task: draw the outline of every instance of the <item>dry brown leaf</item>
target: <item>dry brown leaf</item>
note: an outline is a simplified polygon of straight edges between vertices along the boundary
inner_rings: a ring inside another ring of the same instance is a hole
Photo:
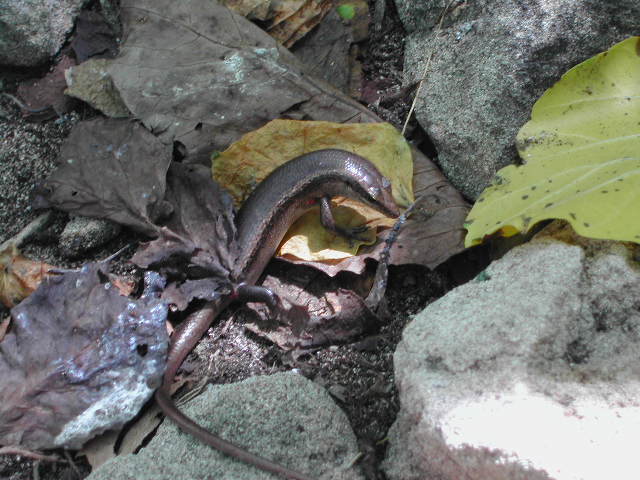
[[[286,47],[289,48],[295,43],[302,38],[321,21],[333,6],[333,0],[307,0],[303,2],[282,1],[280,2],[274,1],[276,13],[272,23],[267,29],[270,35]]]
[[[75,65],[75,61],[70,57],[65,55],[60,60],[50,72],[40,79],[23,81],[18,87],[17,93],[24,101],[27,107],[34,110],[46,109],[46,111],[36,112],[25,112],[26,114],[44,118],[50,118],[68,111],[72,100],[63,93],[67,85],[64,75],[65,70]]]
[[[29,295],[38,287],[42,280],[48,276],[48,271],[56,267],[38,261],[34,261],[22,256],[19,251],[15,246],[11,245],[4,250],[0,252],[0,301],[9,308],[12,308]]]
[[[154,403],[140,416],[129,427],[123,436],[118,451],[119,455],[133,454],[143,445],[145,440],[150,434],[154,432],[162,420],[160,408]]]

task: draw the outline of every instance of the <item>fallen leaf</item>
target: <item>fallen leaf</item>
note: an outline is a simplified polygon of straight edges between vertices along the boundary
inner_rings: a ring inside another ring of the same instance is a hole
[[[469,205],[432,162],[422,154],[414,150],[414,190],[417,200],[414,210],[400,230],[397,238],[392,245],[390,255],[390,263],[394,265],[411,264],[422,265],[434,269],[449,258],[465,249],[464,240],[465,235],[464,220],[470,209]],[[389,234],[388,230],[382,233],[382,238]]]
[[[118,45],[116,37],[112,29],[100,12],[86,10],[82,10],[76,20],[75,31],[71,40],[71,47],[75,54],[78,64],[84,62],[88,59],[93,57],[104,58],[111,58],[115,57],[118,51]]]
[[[320,208],[315,208],[305,214],[291,225],[277,254],[288,258],[312,261],[337,260],[353,256],[360,246],[375,243],[377,227],[389,227],[393,225],[394,221],[369,207],[347,198],[340,198],[332,202],[332,213],[337,224],[345,228],[355,228],[365,225],[369,228],[362,236],[367,237],[365,241],[347,239],[340,235],[325,228],[320,222]]]
[[[525,233],[542,220],[563,219],[569,222],[578,234],[593,238],[640,242],[640,225],[636,208],[640,200],[640,136],[637,131],[640,120],[640,60],[640,37],[632,37],[570,69],[556,84],[546,91],[533,107],[530,121],[522,127],[517,137],[517,148],[525,163],[520,166],[510,165],[500,170],[491,186],[486,189],[478,199],[467,220],[468,233],[466,242],[469,246],[481,243],[485,237],[494,234],[511,236],[519,232]]]
[[[250,303],[242,313],[241,320],[246,328],[258,335],[268,339],[284,350],[307,348],[350,341],[362,335],[377,331],[384,323],[365,304],[362,297],[370,286],[366,277],[327,277],[313,269],[281,263],[270,267],[262,285],[277,294],[285,307],[284,312],[274,312],[264,305]]]
[[[97,436],[86,443],[78,453],[79,456],[84,455],[94,471],[96,469],[101,465],[112,458],[116,457],[115,447],[120,435],[119,431],[111,430]]]
[[[153,434],[158,426],[162,421],[163,417],[159,407],[155,404],[151,404],[143,413],[127,430],[122,437],[118,450],[119,455],[135,454],[145,444],[145,440],[152,434]]]
[[[169,0],[122,0],[121,11],[125,32],[119,56],[110,62],[109,73],[127,108],[165,143],[180,142],[188,155],[223,149],[242,134],[255,129],[282,115],[340,122],[349,121],[380,121],[377,117],[356,102],[340,94],[329,86],[307,75],[304,66],[289,52],[251,22],[215,2],[204,0],[177,2]]]
[[[10,308],[14,306],[35,291],[43,279],[47,277],[50,269],[55,268],[43,262],[35,261],[23,257],[15,246],[11,245],[4,250],[0,252],[0,302]]]
[[[203,166],[172,163],[167,178],[167,191],[166,200],[172,207],[173,212],[165,226],[160,229],[158,238],[141,246],[131,260],[142,267],[169,268],[177,261],[178,268],[190,278],[204,278],[200,283],[205,282],[204,290],[213,288],[217,283],[225,292],[229,282],[229,276],[237,257],[236,234],[232,201],[228,194],[211,179],[209,169]],[[191,283],[182,294],[186,295],[187,300],[178,300],[176,296],[172,301],[182,305],[192,299],[193,287]]]
[[[351,80],[351,74],[356,67],[351,54],[353,39],[351,28],[344,23],[335,11],[330,11],[324,18],[317,27],[307,34],[303,41],[297,43],[292,49],[296,57],[306,65],[310,74],[327,82],[346,94],[350,94]]]
[[[171,158],[171,150],[140,125],[127,120],[95,119],[78,123],[62,146],[58,160],[59,166],[44,183],[35,202],[36,208],[53,207],[75,214],[98,218],[105,218],[151,236],[156,236],[158,228],[152,223],[159,217],[166,215],[167,204],[163,202],[166,174]]]
[[[17,92],[19,96],[30,109],[35,110],[45,110],[38,112],[23,112],[28,116],[36,116],[44,119],[53,117],[68,112],[71,106],[71,99],[63,94],[66,87],[65,70],[75,65],[75,61],[67,55],[63,55],[60,60],[53,68],[53,69],[42,78],[35,80],[28,80],[21,83],[18,87]]]
[[[194,298],[209,300],[231,291],[230,275],[238,254],[235,239],[236,232],[231,197],[211,178],[209,168],[199,165],[185,165],[173,162],[167,176],[167,201],[172,207],[173,212],[165,226],[160,229],[158,238],[140,246],[131,261],[142,267],[158,269],[170,278],[179,278],[164,290],[163,298],[183,311]]]
[[[273,2],[277,8],[274,8],[275,14],[271,24],[265,28],[272,37],[288,48],[301,39],[322,20],[333,7],[333,0],[306,0],[302,2],[293,2],[285,0]]]
[[[220,0],[220,4],[225,6],[240,15],[251,20],[255,20],[264,21],[270,18],[274,15],[271,11],[271,6],[274,0]]]
[[[167,307],[157,296],[162,284],[156,274],[147,274],[145,294],[138,299],[123,297],[110,283],[106,283],[105,264],[88,264],[80,270],[49,278],[31,295],[12,310],[12,328],[0,344],[0,444],[19,445],[34,449],[63,447],[78,448],[89,439],[105,430],[118,428],[135,415],[160,383],[165,366],[168,340],[165,326]]]
[[[4,318],[0,323],[0,342],[3,340],[9,327],[11,323],[11,317],[7,316],[9,317]]]

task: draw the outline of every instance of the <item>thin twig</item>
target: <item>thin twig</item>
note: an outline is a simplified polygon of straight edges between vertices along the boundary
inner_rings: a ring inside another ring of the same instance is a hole
[[[50,222],[52,215],[52,211],[47,211],[34,219],[17,234],[13,237],[7,240],[0,245],[0,251],[3,251],[12,245],[18,247],[21,245],[30,237],[41,230]]]
[[[435,51],[435,45],[431,50],[421,77],[411,106],[406,118],[401,132],[404,137],[410,119],[412,115],[416,105],[418,99],[429,68]],[[451,0],[448,5],[444,8],[442,12],[437,26],[434,32],[434,36],[438,34],[441,30],[442,25],[447,12],[451,6],[456,0]]]
[[[80,471],[76,465],[69,451],[68,450],[64,450],[65,457],[79,479],[81,479],[82,475]]]
[[[27,450],[21,447],[17,446],[7,446],[3,447],[0,447],[0,455],[18,455],[36,460],[55,462],[63,462],[65,461],[55,456],[45,455],[39,452]]]
[[[375,309],[380,302],[386,291],[388,278],[388,269],[390,261],[390,249],[397,239],[399,233],[402,228],[411,214],[419,199],[417,199],[399,216],[392,228],[389,232],[385,240],[385,245],[380,255],[378,264],[374,278],[371,291],[365,300],[365,304],[371,309]]]

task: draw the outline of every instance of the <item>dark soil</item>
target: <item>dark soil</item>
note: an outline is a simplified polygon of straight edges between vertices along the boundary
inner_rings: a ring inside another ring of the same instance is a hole
[[[393,374],[393,353],[409,317],[448,291],[455,284],[446,265],[433,272],[417,266],[391,269],[385,316],[388,322],[378,334],[347,345],[333,345],[297,356],[286,354],[271,344],[246,332],[242,326],[225,316],[211,329],[184,365],[183,372],[197,384],[203,377],[214,383],[232,383],[252,376],[297,368],[309,378],[326,387],[347,414],[365,452],[369,453],[362,462],[368,478],[382,478],[377,470],[377,461],[384,452],[384,438],[397,413],[398,403]],[[0,186],[3,200],[0,204],[0,243],[19,232],[37,214],[30,208],[30,197],[36,184],[52,171],[61,142],[79,119],[94,115],[89,109],[82,109],[66,117],[39,123],[25,121],[14,104],[8,98],[0,97]],[[392,2],[388,0],[382,22],[372,26],[368,41],[359,46],[364,76],[364,97],[373,102],[369,107],[385,120],[401,129],[412,99],[412,92],[402,92],[402,77],[404,34]],[[67,219],[67,214],[57,213],[51,225],[29,242],[23,250],[27,256],[60,266],[75,267],[89,261],[105,257],[137,239],[134,235],[124,233],[111,243],[83,258],[72,261],[61,256],[58,250],[58,237]],[[38,462],[13,456],[0,457],[0,479],[23,480],[34,478],[51,480],[84,478],[91,469],[83,458],[75,459],[75,464]],[[140,274],[132,266],[125,267],[126,254],[119,267],[134,277]],[[11,91],[16,79],[4,74],[4,91]],[[5,309],[0,311],[3,319],[9,312]],[[372,7],[385,3],[372,1]]]

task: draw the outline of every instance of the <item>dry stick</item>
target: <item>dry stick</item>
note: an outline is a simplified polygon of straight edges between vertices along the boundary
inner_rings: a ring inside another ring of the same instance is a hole
[[[385,246],[381,252],[378,264],[374,278],[373,285],[369,294],[365,300],[366,306],[373,310],[377,307],[386,291],[388,278],[388,268],[390,261],[390,251],[393,244],[396,240],[401,229],[411,214],[418,200],[416,200],[399,216],[385,240]]]
[[[31,236],[44,228],[49,222],[52,216],[52,212],[48,211],[38,216],[25,227],[16,235],[0,245],[0,251],[6,250],[9,246],[14,245],[18,247],[26,241]]]
[[[68,462],[71,466],[75,473],[78,479],[82,479],[82,475],[75,463],[69,451],[65,449],[64,452],[66,458]]]
[[[414,99],[411,106],[404,123],[401,134],[404,136],[410,119],[412,115],[423,84],[426,79],[426,75],[431,63],[434,53],[435,48],[432,48],[421,76],[418,87],[415,94]],[[451,6],[456,0],[451,0],[448,5],[444,8],[442,12],[437,26],[434,32],[436,34],[440,31],[445,17],[447,12]]]
[[[51,456],[42,454],[38,452],[34,451],[27,450],[18,446],[6,446],[4,447],[0,447],[0,455],[18,455],[36,460],[39,460],[55,462],[62,462],[64,461],[55,456]]]

